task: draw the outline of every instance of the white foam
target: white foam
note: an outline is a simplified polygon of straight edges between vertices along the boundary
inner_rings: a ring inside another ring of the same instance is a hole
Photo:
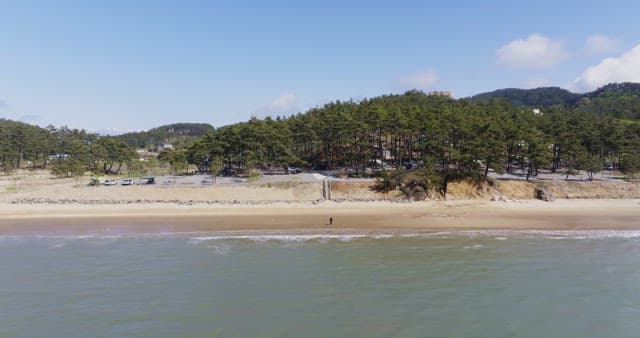
[[[527,235],[535,237],[543,237],[555,239],[595,239],[618,238],[640,238],[640,230],[555,230],[551,231],[543,230],[530,230],[520,232],[524,235]]]
[[[465,237],[472,238],[487,238],[502,241],[512,238],[535,238],[584,240],[616,238],[627,239],[640,238],[640,230],[474,230],[472,231],[451,231],[407,233],[403,232],[367,232],[361,233],[354,231],[323,233],[306,232],[292,233],[267,232],[251,233],[242,232],[204,233],[200,232],[182,233],[117,234],[63,235],[53,234],[16,234],[0,235],[0,242],[21,242],[32,239],[43,240],[51,239],[64,242],[81,241],[111,241],[121,239],[150,238],[187,238],[190,244],[198,244],[205,241],[230,240],[246,240],[260,243],[272,241],[292,243],[300,243],[312,241],[323,242],[333,241],[348,242],[359,239],[370,239],[381,240],[409,238],[446,239]]]
[[[471,238],[482,237],[490,237],[496,240],[506,240],[512,237],[543,238],[556,239],[588,239],[611,238],[640,238],[640,230],[467,230],[459,231],[449,231],[433,233],[405,234],[398,235],[398,237],[415,237],[438,238],[444,238],[467,237]]]
[[[188,241],[191,244],[197,244],[207,241],[232,240],[243,240],[252,241],[258,243],[270,242],[270,241],[286,243],[300,243],[314,241],[325,243],[332,240],[343,242],[348,242],[359,239],[368,239],[381,240],[392,239],[415,238],[438,239],[447,239],[463,237],[468,237],[472,238],[480,236],[496,236],[496,232],[470,231],[444,231],[446,232],[412,233],[404,233],[400,232],[396,233],[304,233],[292,234],[270,233],[257,233],[253,234],[239,233],[224,233],[212,235],[206,235],[190,237]],[[498,240],[507,240],[506,234],[494,238]]]
[[[465,246],[462,248],[466,250],[473,249],[480,249],[484,247],[484,245],[480,244],[477,244],[469,246]]]
[[[393,235],[381,235],[359,234],[297,234],[293,235],[283,234],[258,234],[246,235],[224,234],[223,235],[203,236],[193,237],[189,239],[189,243],[196,244],[205,241],[230,240],[247,240],[259,243],[262,243],[270,241],[293,243],[299,243],[313,241],[337,240],[343,242],[348,242],[355,239],[366,238],[372,238],[376,239],[393,237]]]

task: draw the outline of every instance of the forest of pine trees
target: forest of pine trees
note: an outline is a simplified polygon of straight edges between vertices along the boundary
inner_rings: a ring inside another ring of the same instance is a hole
[[[185,140],[181,146],[161,153],[159,159],[179,169],[191,164],[212,171],[226,173],[254,168],[297,166],[317,170],[347,169],[351,172],[361,174],[379,168],[408,168],[422,172],[426,180],[442,182],[461,175],[487,176],[489,169],[499,172],[509,171],[515,166],[525,171],[527,178],[535,176],[541,168],[570,175],[582,170],[591,178],[608,164],[612,164],[629,174],[640,172],[640,121],[632,119],[618,119],[609,114],[597,113],[564,105],[546,106],[537,113],[531,107],[516,105],[505,99],[475,100],[431,96],[418,91],[412,91],[399,95],[388,95],[360,101],[338,101],[292,116],[251,120],[211,130],[203,136]],[[49,168],[59,176],[73,176],[85,171],[115,173],[136,158],[135,151],[121,139],[114,137],[102,137],[79,130],[44,128],[7,120],[0,120],[0,168],[5,171],[23,167]],[[640,106],[630,108],[640,111]]]
[[[103,137],[80,130],[65,127],[57,128],[52,127],[42,128],[24,123],[0,119],[0,169],[4,172],[10,172],[15,169],[22,168],[38,168],[49,169],[56,175],[62,177],[80,176],[87,171],[92,171],[98,173],[118,173],[123,165],[132,163],[136,156],[135,150],[129,147],[123,142],[110,137]]]
[[[486,175],[489,168],[498,171],[510,170],[513,165],[526,167],[529,175],[534,175],[542,168],[570,173],[581,169],[591,175],[602,170],[606,163],[614,163],[623,170],[631,173],[640,170],[637,164],[640,147],[640,124],[636,121],[622,120],[560,106],[546,107],[536,115],[533,109],[513,105],[502,98],[485,101],[449,99],[414,91],[403,94],[383,96],[358,102],[335,102],[286,118],[255,119],[219,128],[183,149],[183,157],[197,166],[205,156],[218,161],[225,167],[247,167],[297,165],[312,169],[325,169],[348,168],[355,173],[386,163],[397,168],[415,162],[419,167],[437,171],[476,172]]]

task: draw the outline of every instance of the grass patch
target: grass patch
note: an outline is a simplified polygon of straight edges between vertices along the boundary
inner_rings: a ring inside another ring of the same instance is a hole
[[[4,188],[4,193],[17,193],[18,191],[17,184],[14,183],[14,184],[9,185]]]
[[[257,181],[263,176],[262,173],[258,172],[253,172],[248,176],[247,181],[251,183]]]

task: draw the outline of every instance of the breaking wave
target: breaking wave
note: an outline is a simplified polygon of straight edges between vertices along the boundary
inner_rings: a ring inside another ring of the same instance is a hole
[[[254,233],[242,232],[196,233],[170,233],[106,235],[102,234],[83,235],[29,234],[22,234],[0,235],[0,244],[17,244],[31,242],[55,242],[51,247],[58,248],[65,247],[68,243],[107,244],[125,240],[163,239],[167,240],[175,239],[186,240],[188,244],[196,245],[205,242],[231,240],[240,241],[248,241],[257,243],[276,242],[284,243],[327,242],[342,242],[346,243],[359,240],[385,240],[421,238],[428,239],[447,239],[464,238],[503,241],[520,238],[566,240],[629,239],[640,238],[640,230],[474,230],[472,231],[455,231],[421,232],[410,233],[406,232],[366,232],[314,233],[310,232],[298,233],[272,232],[258,232]]]

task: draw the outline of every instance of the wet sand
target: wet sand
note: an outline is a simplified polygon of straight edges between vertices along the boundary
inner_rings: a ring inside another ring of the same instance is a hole
[[[405,203],[377,202],[325,202],[315,205],[310,203],[259,205],[178,205],[158,203],[153,204],[99,205],[11,204],[0,204],[0,234],[36,233],[91,234],[150,233],[238,231],[279,231],[283,232],[304,231],[352,231],[356,232],[377,231],[395,232],[404,231],[485,230],[583,230],[594,229],[629,230],[640,229],[640,200],[560,200],[550,203],[532,200],[515,202],[489,202],[470,200],[460,201]],[[329,217],[333,217],[333,225],[329,225]]]

